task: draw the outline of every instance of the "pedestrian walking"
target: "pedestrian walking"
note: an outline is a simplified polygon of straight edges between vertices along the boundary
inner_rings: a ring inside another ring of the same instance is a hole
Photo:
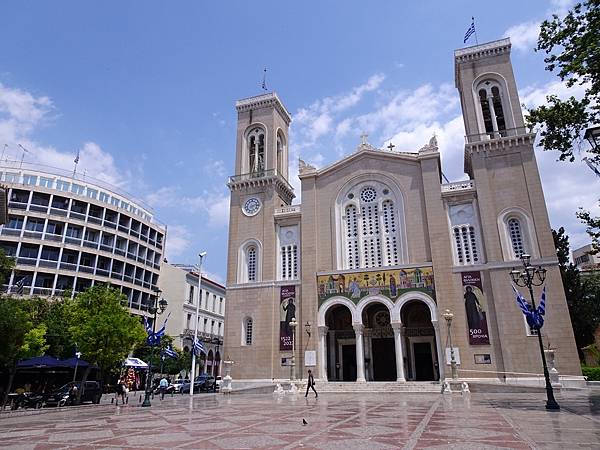
[[[117,383],[116,388],[116,404],[118,407],[119,396],[122,400],[122,404],[125,405],[126,399],[125,401],[126,392],[125,390],[126,388],[124,380],[120,378]]]
[[[314,378],[312,374],[312,372],[309,368],[308,373],[308,379],[306,392],[305,397],[307,397],[310,389],[312,388],[316,396],[317,399],[318,395],[318,394],[316,390],[315,389],[315,383]]]
[[[163,400],[167,389],[169,384],[168,380],[163,376],[160,381],[159,384],[160,392],[161,396],[161,400]]]

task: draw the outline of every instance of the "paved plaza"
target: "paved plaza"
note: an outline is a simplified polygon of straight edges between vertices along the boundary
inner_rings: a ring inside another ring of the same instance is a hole
[[[4,413],[0,415],[0,447],[18,449],[99,448],[142,448],[227,449],[263,448],[276,449],[361,449],[370,450],[399,448],[414,449],[530,449],[579,449],[600,448],[600,395],[561,393],[559,400],[563,408],[560,412],[548,412],[544,409],[543,394],[471,394],[466,397],[460,395],[410,394],[324,394],[317,399],[285,396],[281,398],[267,394],[240,394],[229,396],[214,394],[197,395],[191,402],[189,396],[166,397],[163,402],[156,397],[151,408],[134,406],[116,407],[105,398],[102,404],[48,410]]]

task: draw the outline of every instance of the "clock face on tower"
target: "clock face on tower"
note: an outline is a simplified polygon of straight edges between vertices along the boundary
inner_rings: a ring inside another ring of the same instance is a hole
[[[247,199],[242,208],[243,211],[245,215],[249,216],[253,216],[257,214],[260,210],[261,206],[261,201],[257,198],[254,197]]]

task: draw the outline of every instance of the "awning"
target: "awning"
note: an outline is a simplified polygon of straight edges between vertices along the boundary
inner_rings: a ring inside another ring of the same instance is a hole
[[[124,361],[123,366],[127,367],[143,369],[147,369],[148,368],[148,364],[138,358],[130,357]]]
[[[85,368],[91,365],[90,364],[90,363],[81,359],[75,358],[77,357],[74,357],[59,361],[64,367],[75,368],[76,366],[80,368]]]
[[[43,356],[35,357],[19,361],[17,364],[17,368],[23,369],[30,368],[48,368],[65,367],[65,365],[59,360],[53,357],[46,355]]]

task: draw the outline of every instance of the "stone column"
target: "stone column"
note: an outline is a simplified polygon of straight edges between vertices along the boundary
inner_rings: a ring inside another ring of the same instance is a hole
[[[318,359],[319,369],[318,376],[322,381],[327,381],[327,363],[326,346],[326,342],[328,330],[328,326],[319,326],[318,329],[319,336],[318,351]]]
[[[362,323],[356,324],[354,322],[353,327],[355,332],[356,344],[357,375],[357,382],[366,382],[365,376],[364,363],[363,335],[363,330],[364,328]]]
[[[404,368],[403,347],[402,324],[401,322],[395,322],[391,324],[394,332],[395,351],[397,371],[397,382],[404,382],[405,380]]]
[[[445,378],[445,365],[446,367],[445,348],[443,352],[441,341],[441,337],[439,328],[439,324],[437,320],[432,320],[432,324],[434,328],[437,352],[438,361],[439,377],[439,381],[443,381]]]

